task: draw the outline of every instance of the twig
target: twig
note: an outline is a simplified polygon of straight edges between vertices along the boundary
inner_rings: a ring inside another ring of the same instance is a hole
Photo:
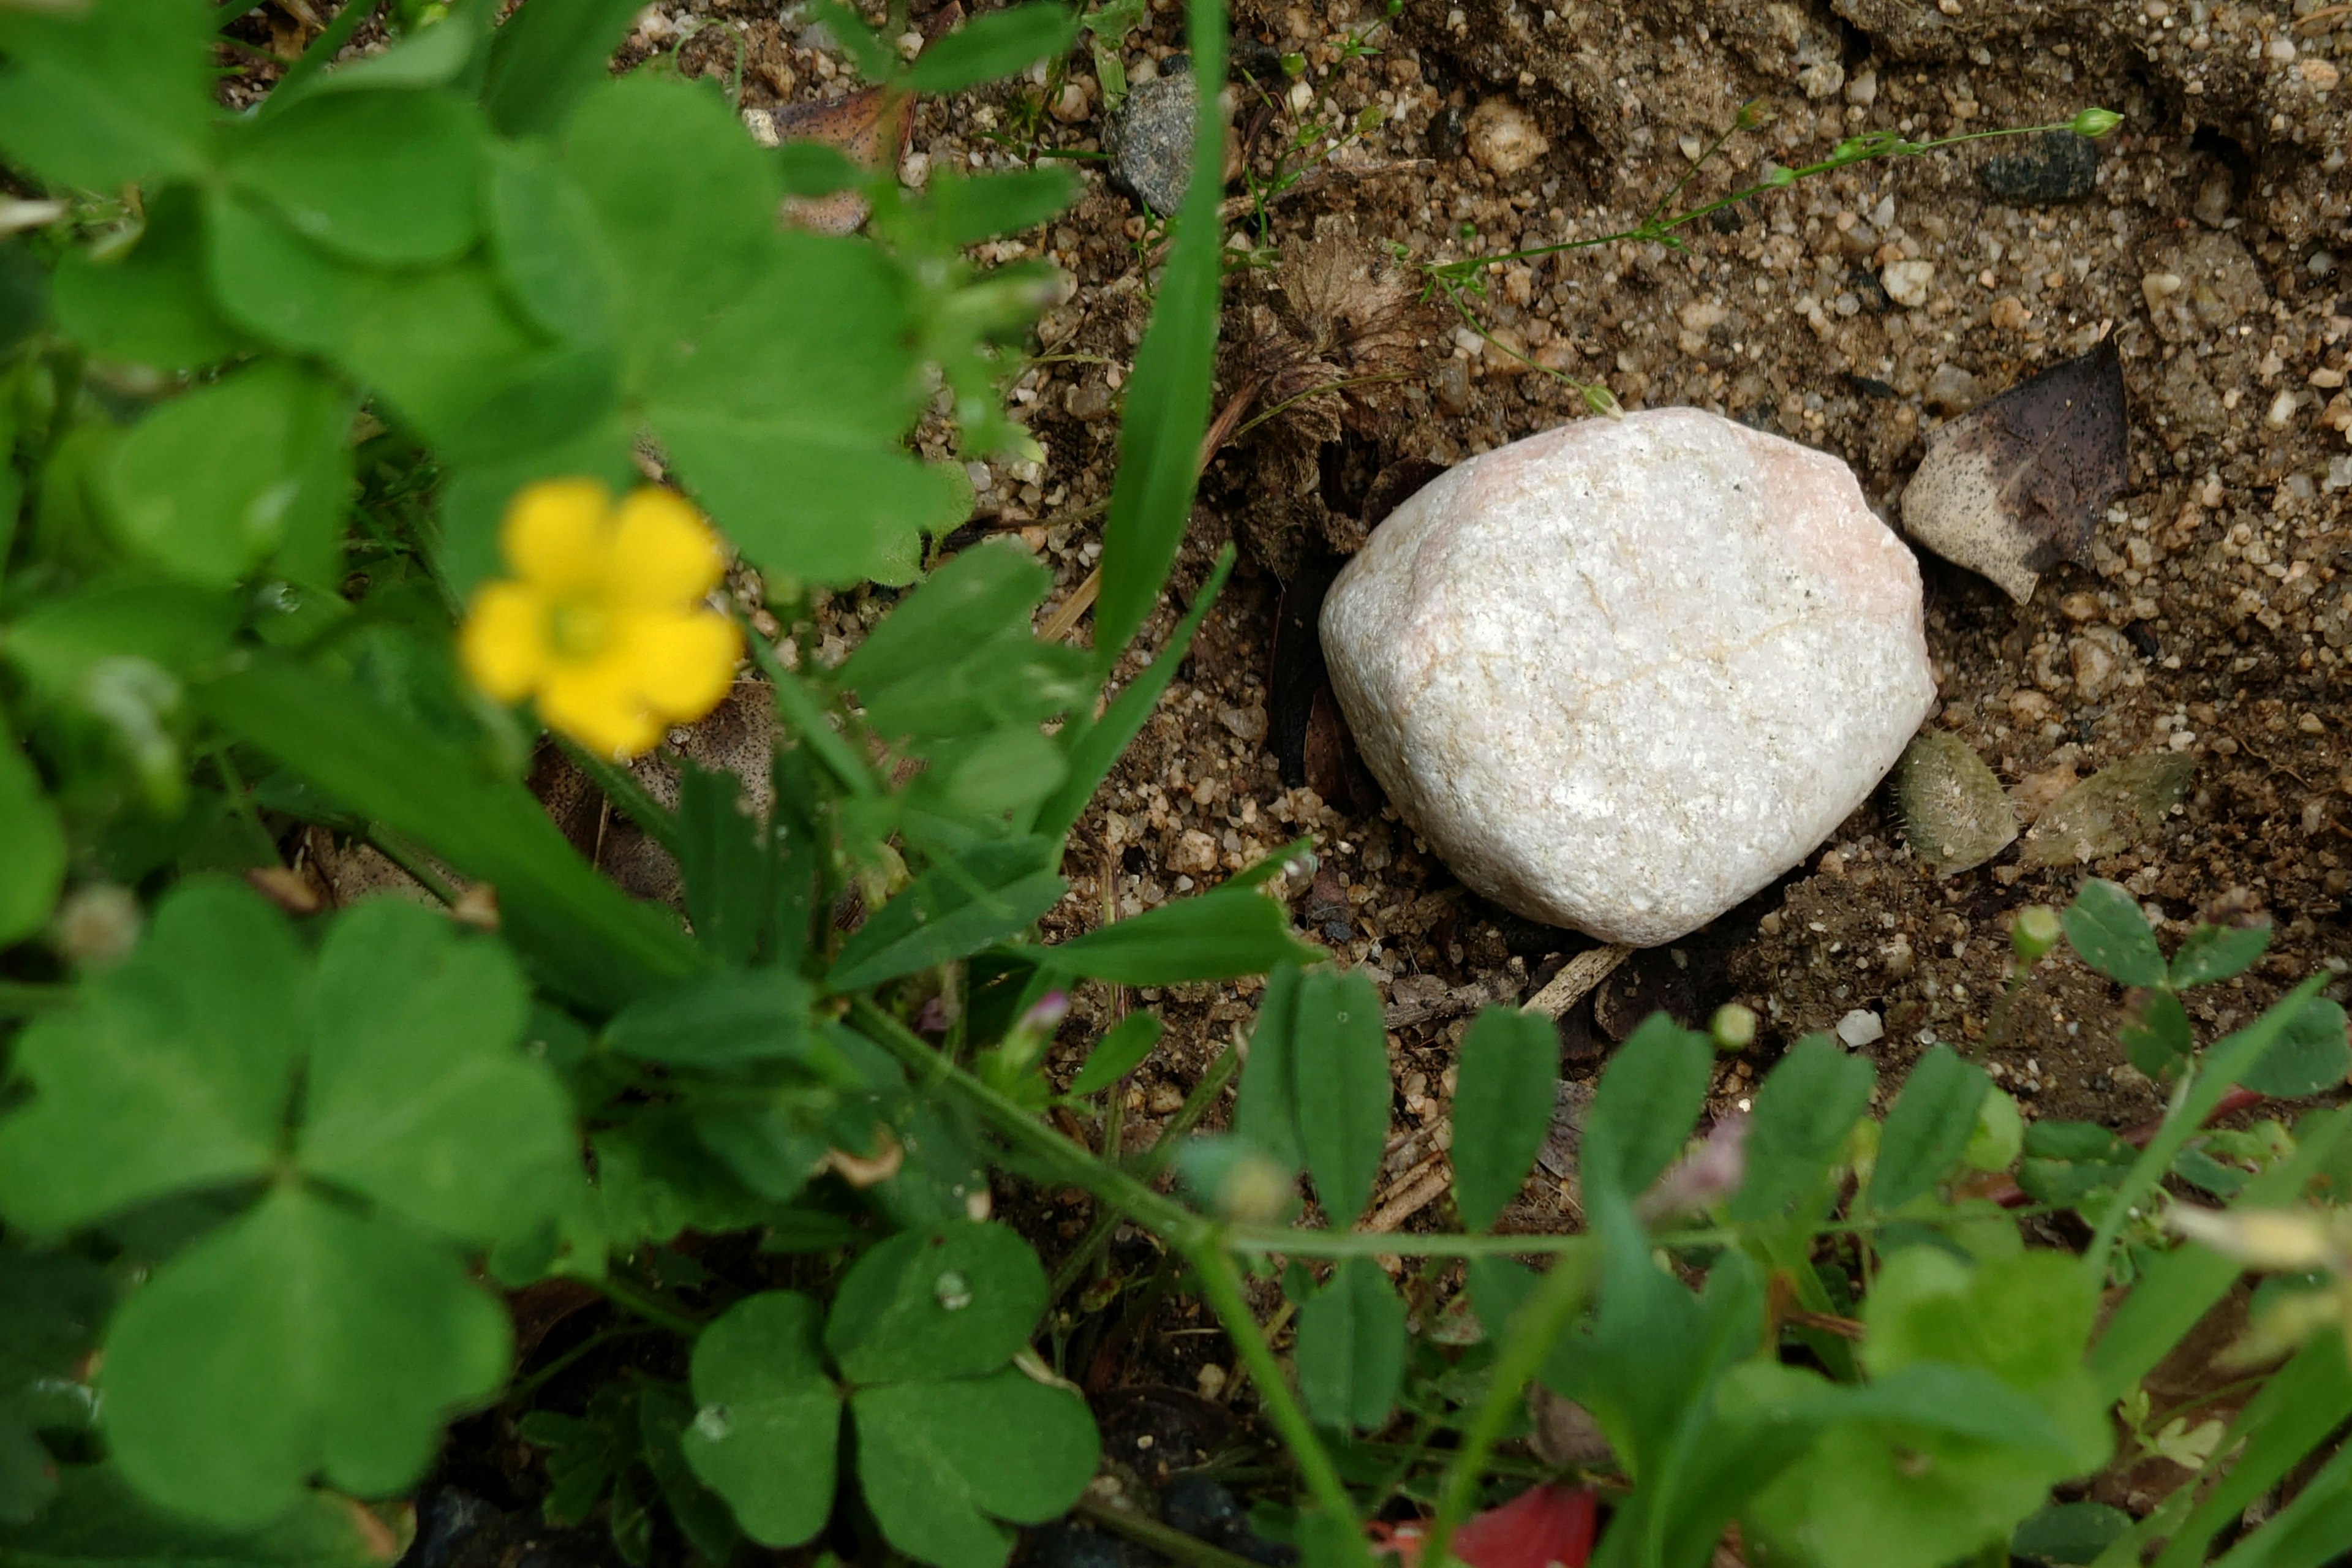
[[[1577,954],[1522,1007],[1522,1011],[1557,1019],[1587,994],[1625,961],[1633,949],[1624,944],[1611,944]]]
[[[1378,1235],[1391,1232],[1445,1191],[1451,1180],[1450,1163],[1444,1153],[1433,1154],[1402,1176],[1359,1229]]]

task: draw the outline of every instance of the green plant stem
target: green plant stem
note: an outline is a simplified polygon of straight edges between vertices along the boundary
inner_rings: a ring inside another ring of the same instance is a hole
[[[1223,1325],[1241,1363],[1256,1386],[1266,1415],[1286,1445],[1309,1491],[1326,1513],[1344,1530],[1350,1562],[1370,1568],[1371,1557],[1357,1510],[1322,1442],[1289,1387],[1268,1341],[1247,1301],[1237,1268],[1213,1236],[1183,1249],[1198,1279],[1203,1299]]]
[[[1118,1508],[1090,1494],[1082,1496],[1073,1511],[1084,1518],[1150,1548],[1175,1563],[1195,1568],[1257,1568],[1253,1562],[1129,1510]]]
[[[1201,1243],[1213,1229],[1207,1221],[1039,1121],[1031,1112],[941,1057],[897,1018],[866,996],[853,997],[848,1015],[858,1028],[912,1069],[919,1087],[942,1089],[963,1101],[1009,1143],[1054,1172],[1056,1178],[1078,1187],[1182,1249]]]
[[[614,1304],[642,1319],[647,1323],[689,1338],[698,1335],[703,1324],[681,1310],[609,1276],[601,1279],[585,1281]]]
[[[1559,1258],[1510,1319],[1504,1344],[1494,1366],[1486,1395],[1444,1476],[1438,1510],[1424,1542],[1420,1560],[1423,1568],[1444,1568],[1450,1539],[1469,1516],[1488,1457],[1517,1415],[1526,1388],[1587,1300],[1595,1264],[1591,1253],[1567,1253]]]
[[[1124,1171],[1116,1168],[1039,1121],[1030,1112],[939,1055],[897,1019],[865,995],[851,1000],[849,1016],[859,1029],[913,1069],[920,1086],[940,1088],[959,1098],[1018,1150],[1137,1223],[1153,1231],[1183,1256],[1200,1281],[1203,1298],[1221,1320],[1244,1368],[1257,1384],[1267,1415],[1291,1450],[1311,1493],[1333,1518],[1349,1524],[1355,1560],[1370,1568],[1355,1509],[1328,1453],[1290,1390],[1241,1289],[1240,1277],[1219,1228]]]
[[[590,1336],[511,1386],[507,1395],[509,1403],[526,1400],[549,1381],[595,1351],[621,1340],[663,1331],[660,1326],[650,1323],[625,1325],[602,1331]]]
[[[756,664],[767,678],[780,718],[845,790],[861,796],[877,793],[875,778],[845,738],[832,726],[825,712],[793,672],[785,668],[765,639],[740,611],[737,617]]]
[[[424,854],[410,845],[400,836],[382,824],[371,822],[364,825],[361,838],[418,883],[444,906],[455,906],[458,897],[457,891],[429,865]]]
[[[2179,1152],[2238,1080],[2272,1047],[2286,1024],[2315,994],[2327,975],[2324,973],[2307,978],[2252,1025],[2220,1042],[2200,1061],[2187,1068],[2163,1121],[2124,1178],[2083,1256],[2095,1281],[2104,1283],[2113,1247],[2135,1211],[2158,1189]]]
[[[635,774],[625,768],[598,757],[574,742],[564,739],[560,743],[568,757],[628,819],[675,857],[681,851],[682,840],[675,816],[657,802]]]
[[[1150,1181],[1168,1163],[1177,1146],[1195,1128],[1240,1068],[1239,1055],[1229,1046],[1198,1081],[1151,1146],[1129,1167],[1140,1180]],[[1097,1212],[1086,1233],[1054,1274],[1049,1299],[1058,1302],[1074,1286],[1087,1266],[1107,1243],[1123,1216],[1117,1208],[1106,1205]]]

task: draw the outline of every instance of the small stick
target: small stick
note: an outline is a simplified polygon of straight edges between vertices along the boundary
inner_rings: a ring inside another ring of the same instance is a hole
[[[1577,954],[1522,1007],[1522,1011],[1557,1019],[1598,985],[1630,956],[1633,948],[1625,944],[1610,944]]]
[[[1446,1190],[1451,1179],[1450,1165],[1444,1154],[1434,1154],[1402,1175],[1360,1229],[1371,1234],[1392,1232]]]

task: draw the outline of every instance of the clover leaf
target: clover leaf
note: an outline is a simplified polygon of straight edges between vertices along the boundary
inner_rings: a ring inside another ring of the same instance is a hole
[[[988,1516],[1033,1525],[1055,1518],[1075,1503],[1095,1471],[1099,1437],[1084,1401],[1009,1367],[982,1378],[892,1384],[860,1390],[851,1397],[861,1489],[886,1538],[901,1551],[947,1568],[999,1568],[1010,1552],[1011,1536]]]
[[[409,1485],[429,1460],[443,1418],[495,1390],[509,1365],[509,1326],[496,1301],[470,1279],[458,1247],[486,1247],[541,1227],[580,1182],[567,1101],[551,1070],[519,1049],[529,1015],[524,981],[505,948],[397,900],[364,904],[333,920],[313,961],[283,914],[238,883],[195,878],[168,895],[133,955],[83,984],[77,1005],[42,1018],[20,1038],[15,1065],[32,1095],[0,1121],[0,1216],[41,1236],[122,1217],[163,1198],[213,1194],[234,1215],[169,1258],[120,1309],[105,1338],[103,1427],[121,1471],[155,1501],[215,1525],[258,1525],[291,1506],[314,1470],[347,1490],[377,1495]]]
[[[679,1443],[693,1475],[728,1500],[743,1532],[767,1546],[795,1546],[817,1535],[832,1513],[838,1426],[845,1402],[855,1433],[858,1485],[885,1537],[900,1551],[944,1568],[1002,1568],[1012,1541],[998,1521],[1034,1524],[1059,1516],[1075,1501],[1094,1472],[1099,1440],[1085,1403],[1066,1389],[1036,1382],[1009,1363],[1045,1310],[1045,1280],[1034,1256],[1014,1233],[998,1226],[960,1221],[930,1232],[896,1235],[869,1250],[845,1276],[820,1338],[818,1302],[792,1291],[765,1292],[740,1302],[701,1333],[692,1359],[692,1391],[699,1408]]]

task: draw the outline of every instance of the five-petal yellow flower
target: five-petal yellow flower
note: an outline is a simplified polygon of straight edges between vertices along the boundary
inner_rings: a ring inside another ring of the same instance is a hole
[[[698,719],[716,706],[730,687],[742,643],[734,623],[700,602],[723,575],[725,557],[719,541],[693,507],[670,490],[643,487],[614,505],[604,486],[589,479],[539,481],[517,493],[502,521],[499,548],[511,575],[485,584],[472,598],[459,637],[460,658],[472,682],[493,699],[510,703],[532,697],[541,721],[603,757],[621,760],[651,749],[667,724]]]

